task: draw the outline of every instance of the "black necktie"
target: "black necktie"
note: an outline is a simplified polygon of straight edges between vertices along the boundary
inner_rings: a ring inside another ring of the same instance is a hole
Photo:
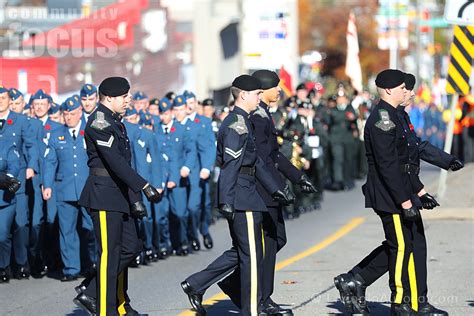
[[[165,134],[168,134],[168,127],[165,127]]]
[[[5,123],[5,119],[0,119],[0,130],[2,130]]]
[[[76,131],[74,130],[72,130],[72,137],[75,142],[76,139]]]

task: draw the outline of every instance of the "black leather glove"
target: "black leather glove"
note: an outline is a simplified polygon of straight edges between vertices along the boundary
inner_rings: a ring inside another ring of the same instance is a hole
[[[421,217],[421,215],[417,207],[415,206],[410,207],[412,208],[406,209],[402,209],[402,215],[405,220],[412,221],[416,221],[420,219]]]
[[[290,190],[288,185],[282,190],[278,190],[276,191],[271,195],[274,201],[275,201],[282,204],[283,205],[289,205],[294,202],[295,198],[295,196],[291,190]]]
[[[21,182],[16,178],[12,176],[6,174],[2,174],[0,177],[0,189],[8,190],[9,192],[13,194],[17,192],[21,185]]]
[[[426,193],[419,197],[422,203],[424,209],[428,209],[430,210],[436,207],[436,206],[440,206],[440,205],[433,196],[428,193]]]
[[[455,158],[450,164],[449,169],[453,170],[451,171],[456,171],[462,169],[464,166],[463,162],[461,161],[457,158]]]
[[[162,194],[158,192],[156,188],[154,188],[151,184],[147,184],[143,190],[144,193],[148,201],[155,203],[159,202],[162,198]]]
[[[233,220],[234,218],[235,211],[233,205],[229,204],[221,204],[219,208],[219,213],[227,219],[229,220]]]
[[[308,178],[305,174],[303,174],[298,183],[298,184],[304,193],[314,193],[318,192],[316,188]]]
[[[147,216],[147,211],[145,206],[142,201],[138,201],[134,203],[133,202],[131,209],[131,215],[133,218],[140,219]]]

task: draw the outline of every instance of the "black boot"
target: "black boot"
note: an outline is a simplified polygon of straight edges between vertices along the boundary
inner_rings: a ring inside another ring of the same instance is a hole
[[[204,316],[206,315],[206,311],[202,305],[203,294],[199,293],[196,293],[196,292],[187,281],[182,281],[181,286],[183,290],[188,297],[189,301],[193,308],[196,312],[198,316]]]
[[[10,279],[10,276],[9,267],[5,267],[7,268],[0,268],[0,283],[8,283]]]
[[[390,316],[413,316],[417,315],[415,311],[410,307],[410,305],[403,303],[405,304],[400,304],[392,303],[391,306],[390,312]]]
[[[418,314],[416,315],[425,316],[448,316],[448,313],[435,307],[427,302],[426,303],[420,304],[418,310]]]
[[[96,305],[96,299],[88,296],[86,294],[82,293],[75,296],[77,297],[73,299],[74,304],[75,304],[90,315],[96,315],[97,308]]]
[[[349,314],[356,314],[369,315],[370,311],[368,308],[365,298],[366,287],[365,282],[360,275],[356,274],[354,277],[350,274],[346,273],[338,276],[334,279],[334,283],[340,294],[341,300],[345,306]]]
[[[267,315],[290,316],[293,316],[293,313],[291,309],[285,309],[276,303],[270,298],[268,298],[266,302],[262,304],[260,311],[260,314]]]
[[[206,249],[212,249],[213,247],[213,242],[212,238],[210,234],[207,235],[203,237],[203,242]]]
[[[28,266],[29,265],[20,265],[15,269],[14,276],[15,278],[20,279],[29,279],[30,275],[30,270]]]

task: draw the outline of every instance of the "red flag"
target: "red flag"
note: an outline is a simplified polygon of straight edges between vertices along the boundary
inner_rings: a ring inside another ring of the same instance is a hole
[[[282,66],[279,72],[280,81],[279,85],[280,87],[287,97],[289,97],[293,95],[292,84],[291,79],[291,75],[285,70],[283,66]]]

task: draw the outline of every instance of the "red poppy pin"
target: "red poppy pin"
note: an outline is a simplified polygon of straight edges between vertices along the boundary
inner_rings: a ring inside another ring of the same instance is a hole
[[[172,132],[172,133],[176,131],[176,128],[175,127],[171,127],[170,131]]]
[[[200,122],[199,118],[195,118],[194,121],[196,123],[200,123]]]
[[[410,123],[409,126],[410,130],[413,131],[414,131],[414,127],[413,124]]]
[[[84,130],[80,130],[80,135],[83,136],[84,136]]]
[[[8,125],[12,125],[13,124],[13,120],[12,119],[8,119],[7,122]]]
[[[48,124],[45,125],[45,130],[49,130],[47,131],[51,130],[51,126]]]

